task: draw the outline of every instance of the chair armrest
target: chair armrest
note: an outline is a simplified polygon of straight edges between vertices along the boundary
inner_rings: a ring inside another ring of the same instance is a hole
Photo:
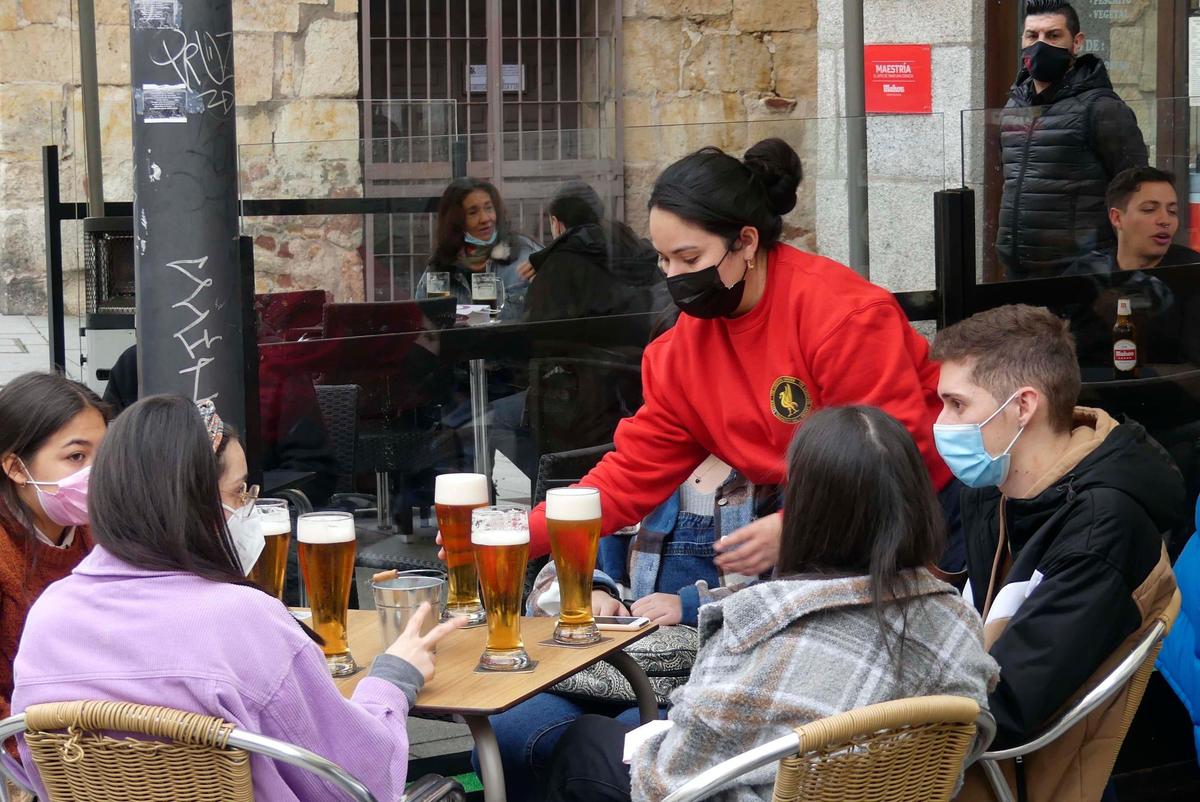
[[[3,745],[10,738],[25,731],[26,716],[22,713],[8,717],[0,722],[0,752],[4,749]],[[9,796],[6,781],[10,782],[16,787],[33,794],[34,790],[23,783],[9,773],[5,765],[6,755],[0,755],[0,802],[9,802]]]
[[[298,514],[310,513],[314,511],[314,507],[306,495],[300,489],[283,489],[275,492],[272,497],[282,499],[291,503],[296,509]]]
[[[1069,708],[1066,712],[1035,738],[1021,745],[1007,749],[984,753],[979,760],[998,761],[1026,755],[1039,750],[1056,740],[1088,716],[1123,688],[1142,665],[1167,630],[1167,625],[1161,620],[1154,624],[1144,637],[1123,661],[1097,685]]]
[[[418,779],[409,786],[401,802],[465,802],[466,795],[462,785],[455,780],[446,778],[435,774],[428,774]]]

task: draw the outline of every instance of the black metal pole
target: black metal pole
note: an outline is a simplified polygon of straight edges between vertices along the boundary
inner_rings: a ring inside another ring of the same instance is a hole
[[[60,213],[60,191],[58,146],[50,145],[42,148],[44,220],[46,259],[48,319],[47,332],[50,357],[49,369],[53,372],[61,372],[65,370],[64,298],[62,252],[62,233]]]
[[[242,286],[239,263],[232,9],[231,0],[176,0],[171,3],[131,0],[131,73],[133,96],[134,232],[140,394],[174,392],[197,400],[212,398],[225,420],[243,429],[245,407]]]

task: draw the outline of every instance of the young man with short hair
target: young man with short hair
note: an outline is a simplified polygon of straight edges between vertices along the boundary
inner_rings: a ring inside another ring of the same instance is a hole
[[[945,407],[934,428],[937,448],[953,472],[967,487],[961,501],[969,580],[964,594],[984,618],[985,644],[1001,666],[1000,683],[988,698],[998,729],[993,748],[1015,747],[1031,738],[1086,685],[1097,680],[1107,659],[1142,633],[1171,599],[1176,587],[1162,539],[1184,508],[1183,477],[1137,423],[1119,423],[1101,410],[1076,407],[1081,377],[1068,325],[1044,308],[1008,306],[982,312],[937,334],[932,357],[943,363],[938,391]],[[1092,715],[1086,733],[1074,732],[1025,760],[1021,772],[1030,802],[1099,799],[1121,739],[1122,694]],[[970,785],[960,798],[976,799]]]
[[[1184,265],[1200,265],[1200,253],[1172,242],[1179,229],[1179,204],[1172,174],[1152,167],[1137,167],[1122,171],[1111,182],[1106,193],[1109,221],[1118,238],[1115,246],[1093,252],[1081,258],[1067,271],[1067,275],[1103,274]]]
[[[1000,119],[1001,158],[1004,182],[995,247],[1008,279],[1036,278],[1061,275],[1083,253],[1112,244],[1113,238],[1105,207],[1105,190],[1114,175],[1127,168],[1147,164],[1147,149],[1133,110],[1115,93],[1104,62],[1094,54],[1084,52],[1085,39],[1076,10],[1064,0],[1025,0],[1021,66]]]

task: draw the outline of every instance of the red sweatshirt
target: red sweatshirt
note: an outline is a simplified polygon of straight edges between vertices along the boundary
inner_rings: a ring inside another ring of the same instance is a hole
[[[601,490],[604,534],[636,523],[668,497],[709,454],[716,455],[756,484],[783,484],[787,449],[798,425],[816,409],[857,404],[876,406],[896,417],[913,435],[938,490],[952,479],[934,444],[931,428],[942,407],[936,393],[940,369],[930,360],[928,344],[912,327],[892,295],[834,261],[780,244],[770,254],[765,295],[750,313],[735,319],[702,320],[682,314],[674,328],[647,346],[643,359],[644,406],[616,427],[615,452],[608,454],[580,483]],[[543,504],[531,514],[531,555],[549,553]]]

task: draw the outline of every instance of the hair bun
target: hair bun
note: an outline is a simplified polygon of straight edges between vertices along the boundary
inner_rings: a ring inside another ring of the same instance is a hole
[[[743,159],[744,164],[763,181],[771,210],[782,217],[796,207],[797,199],[797,190],[803,177],[803,170],[800,158],[794,149],[786,142],[778,138],[767,138],[750,147]]]

